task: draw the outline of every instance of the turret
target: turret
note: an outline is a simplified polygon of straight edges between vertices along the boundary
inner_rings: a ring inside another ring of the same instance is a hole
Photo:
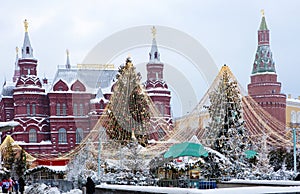
[[[164,65],[163,64],[160,60],[160,54],[157,47],[156,38],[156,29],[153,25],[152,32],[152,34],[153,36],[151,50],[149,54],[149,61],[147,65],[147,79],[150,80],[163,80],[163,69]]]
[[[33,57],[33,50],[31,46],[29,37],[28,32],[28,23],[26,19],[25,18],[24,24],[25,30],[25,34],[22,50],[22,58],[25,59],[25,58],[28,59],[32,59]]]
[[[251,78],[251,82],[248,86],[248,93],[262,108],[268,112],[279,121],[285,124],[286,116],[286,95],[281,93],[281,83],[277,81],[277,75],[275,69],[275,63],[273,59],[272,54],[270,47],[270,41],[269,30],[267,27],[264,11],[262,11],[262,17],[260,25],[258,32],[258,44],[253,65],[252,73]],[[279,130],[284,130],[283,128]]]
[[[262,17],[260,26],[258,32],[258,45],[256,53],[252,71],[252,74],[262,73],[271,72],[275,73],[275,64],[272,57],[272,53],[270,47],[270,38],[269,31],[267,27],[264,11],[262,11]]]
[[[65,64],[66,69],[70,69],[71,68],[69,56],[69,51],[67,48],[66,52],[67,56],[66,65]]]
[[[20,69],[20,74],[21,76],[32,75],[37,75],[37,71],[36,69],[37,65],[37,61],[33,56],[33,50],[30,42],[28,30],[28,23],[26,19],[25,18],[24,25],[25,29],[25,33],[24,40],[22,48],[22,56],[18,61],[18,65]]]
[[[155,105],[160,114],[152,118],[153,124],[154,130],[153,128],[154,133],[149,135],[150,137],[157,140],[161,138],[165,133],[163,132],[163,128],[165,129],[172,130],[173,126],[172,127],[171,109],[170,104],[171,96],[171,92],[168,88],[167,83],[163,80],[163,76],[164,64],[160,60],[160,54],[158,50],[156,39],[156,29],[153,25],[152,32],[152,42],[151,49],[149,55],[149,61],[146,66],[147,68],[147,79],[145,83],[145,87],[148,94],[151,98],[152,101]],[[159,127],[164,126],[166,127]]]

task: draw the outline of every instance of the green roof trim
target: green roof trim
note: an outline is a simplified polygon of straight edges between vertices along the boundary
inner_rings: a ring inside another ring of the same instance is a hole
[[[276,73],[275,67],[275,63],[272,57],[272,53],[269,45],[259,45],[257,49],[253,66],[252,73],[253,74],[259,73],[272,72]]]

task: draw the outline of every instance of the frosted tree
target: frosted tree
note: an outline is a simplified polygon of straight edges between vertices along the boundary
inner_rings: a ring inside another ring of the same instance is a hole
[[[231,163],[236,164],[231,168],[226,168],[224,173],[229,174],[236,174],[240,171],[242,171],[242,165],[244,161],[244,152],[248,147],[248,135],[246,130],[244,126],[244,122],[242,118],[242,113],[241,96],[238,87],[237,83],[229,69],[225,64],[221,70],[217,79],[219,79],[217,83],[215,88],[211,91],[209,95],[210,105],[208,108],[210,117],[210,121],[207,130],[207,134],[205,138],[208,144],[215,150],[222,154],[229,159]]]
[[[264,134],[261,139],[260,146],[261,144],[261,149],[259,153],[259,157],[258,161],[256,165],[256,168],[257,172],[261,173],[262,178],[267,175],[272,173],[273,171],[273,167],[269,164],[269,160],[268,156],[269,150],[267,144],[267,136]]]
[[[86,180],[88,176],[93,177],[96,179],[96,174],[98,166],[96,160],[97,162],[97,155],[94,147],[92,142],[88,142],[84,147],[83,149],[82,149],[77,153],[73,157],[70,161],[67,166],[67,178],[68,180],[73,182],[75,187],[77,188],[81,186]]]
[[[143,149],[144,148],[135,141],[134,141],[130,143],[126,145],[126,146],[124,149],[124,156],[123,163],[126,168],[131,169],[134,174],[136,174],[136,172],[144,170],[145,166],[145,162],[142,154],[141,153],[141,149]]]

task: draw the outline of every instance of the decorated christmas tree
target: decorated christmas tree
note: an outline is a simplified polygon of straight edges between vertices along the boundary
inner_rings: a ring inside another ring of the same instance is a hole
[[[149,99],[143,91],[141,87],[140,82],[141,77],[140,74],[137,74],[133,65],[130,59],[131,58],[127,58],[125,65],[120,67],[116,82],[113,86],[113,94],[106,110],[106,114],[108,117],[105,123],[103,124],[106,129],[106,132],[109,138],[124,145],[128,144],[128,143],[133,141],[137,141],[140,145],[145,146],[148,144],[148,133],[150,121],[149,103]]]
[[[211,91],[209,95],[210,105],[208,108],[211,121],[209,123],[207,130],[207,134],[205,138],[209,146],[213,149],[217,151],[222,154],[229,159],[231,163],[235,164],[233,169],[224,169],[232,172],[226,172],[226,174],[236,174],[242,170],[244,158],[244,152],[248,147],[248,137],[247,132],[244,126],[244,122],[242,118],[242,112],[241,97],[236,80],[228,67],[224,65],[221,70],[216,80],[217,82],[216,87]]]

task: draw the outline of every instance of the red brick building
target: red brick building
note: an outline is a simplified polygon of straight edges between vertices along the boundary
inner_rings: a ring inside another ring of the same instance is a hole
[[[36,156],[55,156],[69,151],[79,144],[85,135],[93,128],[108,102],[109,96],[102,93],[103,90],[110,91],[111,82],[118,71],[113,69],[91,67],[83,65],[79,67],[71,67],[68,54],[65,66],[59,66],[52,83],[48,83],[47,79],[40,80],[37,73],[38,60],[33,56],[33,49],[30,42],[28,30],[28,25],[25,19],[25,35],[20,58],[17,53],[13,82],[5,82],[1,93],[0,106],[0,121],[7,121],[14,120],[21,124],[12,130],[2,134],[2,138],[5,138],[6,134],[10,134],[14,140],[28,152]]]
[[[270,34],[266,22],[265,17],[263,14],[258,34],[258,45],[253,66],[251,78],[251,82],[248,86],[248,94],[262,107],[269,113],[274,117],[284,124],[286,123],[286,95],[281,93],[281,83],[277,81],[277,75],[275,69],[275,64],[272,57],[272,53],[270,47]]]
[[[100,66],[80,64],[75,67],[70,64],[69,54],[67,52],[67,57],[66,64],[58,67],[56,74],[50,84],[46,78],[40,80],[37,70],[38,60],[34,57],[28,31],[28,25],[25,19],[25,32],[24,41],[20,58],[17,51],[13,81],[4,83],[0,98],[0,121],[16,121],[21,124],[10,131],[2,134],[2,140],[8,134],[29,153],[38,157],[49,156],[56,156],[68,152],[81,142],[81,141],[95,125],[106,106],[109,101],[114,78],[116,77],[117,71],[114,67],[108,65]],[[169,127],[172,123],[170,108],[170,101],[171,95],[166,83],[163,80],[163,65],[160,61],[155,39],[153,39],[153,43],[150,55],[150,60],[147,66],[148,76],[146,87],[148,92],[158,109],[162,114],[152,120],[154,125],[153,129],[163,133],[158,122]],[[153,130],[153,138],[158,137],[158,133]]]

